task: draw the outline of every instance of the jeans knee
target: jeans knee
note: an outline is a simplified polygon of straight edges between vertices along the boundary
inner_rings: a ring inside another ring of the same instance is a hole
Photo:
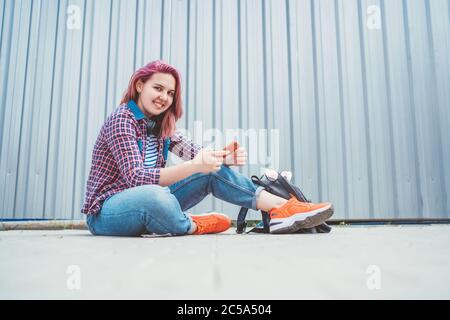
[[[183,214],[183,216],[178,219],[171,220],[173,221],[165,227],[167,228],[169,233],[176,235],[183,235],[188,233],[188,232],[191,228],[191,220]]]
[[[231,178],[236,175],[237,172],[230,168],[229,166],[225,165],[221,165],[221,167],[218,171],[210,173],[211,176],[219,176],[225,178]]]
[[[182,235],[187,234],[191,227],[191,221],[183,212],[179,211],[175,211],[166,210],[166,211],[156,213],[146,212],[145,220],[146,228],[150,231],[157,234],[165,234],[169,233],[173,235]]]
[[[147,200],[142,208],[144,216],[144,220],[148,230],[155,233],[160,234],[169,233],[179,235],[187,233],[191,225],[190,219],[182,211],[180,205],[176,197],[172,194],[168,188],[160,187],[158,188],[148,188]]]

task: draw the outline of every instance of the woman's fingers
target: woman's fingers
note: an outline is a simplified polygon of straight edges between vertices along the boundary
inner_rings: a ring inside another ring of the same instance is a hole
[[[223,158],[225,164],[233,166],[234,165],[245,165],[247,161],[247,154],[246,150],[242,147],[241,148],[237,142],[233,142],[231,145],[230,143],[227,147],[223,148],[228,150],[232,149],[235,149],[235,151],[230,153],[226,156],[224,156],[224,160]],[[236,149],[234,148],[237,147]]]
[[[240,148],[236,150],[236,153],[238,157],[241,156],[247,156],[247,153],[245,149],[244,148]]]
[[[233,165],[237,165],[241,166],[247,164],[247,153],[245,149],[239,145],[238,141],[234,141],[222,150],[208,150],[208,154],[211,158],[210,162],[212,166],[213,166],[215,170],[220,170],[221,164]]]
[[[215,157],[219,157],[221,158],[225,157],[231,153],[229,150],[214,150],[216,151],[212,151],[212,155]]]
[[[244,148],[239,148],[236,152],[236,156],[235,160],[237,165],[245,165],[247,160],[247,153]]]
[[[223,150],[227,150],[231,152],[233,152],[237,150],[240,146],[238,142],[236,141],[234,141],[232,142],[226,146],[225,146]]]

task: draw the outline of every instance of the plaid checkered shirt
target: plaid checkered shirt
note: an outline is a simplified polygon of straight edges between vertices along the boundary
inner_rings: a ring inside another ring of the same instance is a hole
[[[177,131],[168,139],[159,138],[157,142],[158,146],[158,154],[155,168],[148,168],[144,167],[145,152],[148,120],[132,99],[126,104],[122,104],[107,118],[100,131],[94,147],[90,172],[88,178],[84,205],[81,212],[85,214],[95,214],[99,212],[104,201],[111,196],[126,189],[147,184],[159,184],[160,170],[166,166],[166,152],[169,151],[184,160],[192,160],[202,147],[189,139]]]

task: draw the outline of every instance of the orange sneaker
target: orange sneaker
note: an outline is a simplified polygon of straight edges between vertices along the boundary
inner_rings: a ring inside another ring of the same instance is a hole
[[[227,216],[223,214],[219,213],[208,213],[210,214],[194,215],[191,216],[193,220],[197,226],[197,230],[192,234],[197,235],[204,234],[219,233],[228,230],[231,226],[231,219]]]
[[[270,223],[269,225],[271,233],[292,233],[304,228],[309,228],[317,226],[321,224],[333,215],[333,207],[331,203],[321,203],[317,204],[298,201],[295,197],[291,197],[283,206],[269,210],[270,219]]]

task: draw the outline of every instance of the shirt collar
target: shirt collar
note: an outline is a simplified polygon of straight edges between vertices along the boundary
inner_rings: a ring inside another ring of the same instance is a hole
[[[128,107],[133,114],[136,119],[137,120],[141,120],[145,118],[146,118],[144,114],[139,108],[135,101],[133,100],[129,100],[127,104]]]

